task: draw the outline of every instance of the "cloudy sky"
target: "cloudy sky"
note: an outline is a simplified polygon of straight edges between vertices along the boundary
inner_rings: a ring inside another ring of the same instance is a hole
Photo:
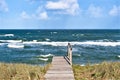
[[[0,0],[0,29],[120,29],[120,0]]]

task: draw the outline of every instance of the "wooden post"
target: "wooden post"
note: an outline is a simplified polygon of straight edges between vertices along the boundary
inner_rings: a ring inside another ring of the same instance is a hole
[[[68,56],[67,54],[69,61],[70,65],[72,65],[72,45],[71,47],[70,43],[68,43]]]

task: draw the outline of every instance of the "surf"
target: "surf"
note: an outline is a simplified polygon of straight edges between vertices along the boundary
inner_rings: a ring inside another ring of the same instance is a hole
[[[48,61],[48,58],[39,58],[39,60],[46,61]]]
[[[45,55],[40,55],[40,57],[45,57],[43,58],[47,57],[50,57],[54,55],[50,54],[47,54]]]
[[[9,48],[24,48],[24,45],[22,44],[15,43],[11,43],[6,46]]]

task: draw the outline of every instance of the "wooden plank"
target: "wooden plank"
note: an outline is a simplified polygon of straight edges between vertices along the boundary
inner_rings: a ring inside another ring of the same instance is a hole
[[[74,77],[74,76],[71,65],[69,65],[69,64],[65,59],[63,56],[54,56],[52,60],[52,65],[49,69],[45,75],[45,80],[75,80]]]
[[[60,74],[58,73],[63,74],[65,73],[66,74],[72,74],[74,72],[70,70],[71,71],[61,71],[63,70],[60,71],[50,70],[46,73],[50,74],[54,74],[55,73]]]

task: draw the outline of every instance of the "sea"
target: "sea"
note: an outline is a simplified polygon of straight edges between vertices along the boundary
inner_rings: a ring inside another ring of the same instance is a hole
[[[13,30],[9,29],[11,30],[0,30],[0,62],[9,63],[23,63],[33,65],[40,65],[42,66],[47,64],[51,62],[53,56],[66,56],[67,54],[67,47],[68,43],[70,43],[72,47],[73,64],[85,65],[88,64],[98,64],[105,61],[108,62],[120,62],[120,29],[108,30],[100,29],[102,30],[91,30],[93,29],[87,30],[58,30],[60,29],[56,30],[52,29],[48,30]]]

